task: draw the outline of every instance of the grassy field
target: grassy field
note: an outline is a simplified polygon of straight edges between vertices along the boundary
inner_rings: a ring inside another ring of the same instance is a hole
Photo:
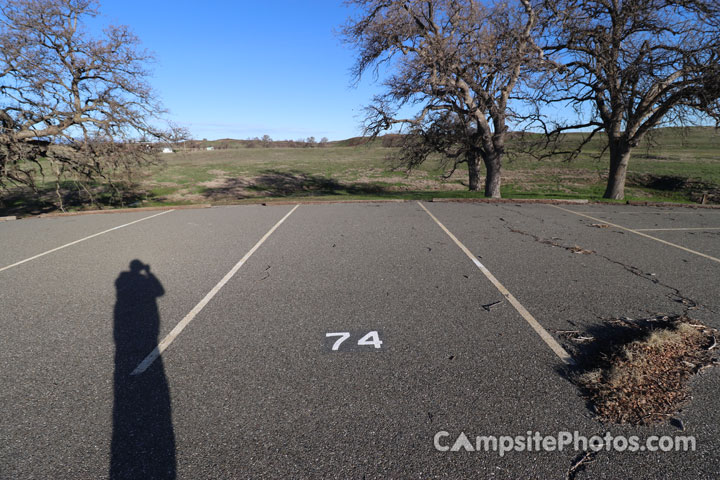
[[[467,169],[460,168],[449,178],[443,178],[444,171],[438,159],[428,161],[420,168],[411,172],[393,168],[389,158],[397,149],[384,147],[379,140],[370,144],[352,146],[346,141],[308,148],[257,147],[248,148],[238,141],[225,149],[185,151],[162,155],[163,164],[139,172],[128,202],[136,206],[148,206],[202,203],[224,204],[252,202],[274,198],[315,197],[339,199],[424,199],[436,197],[474,197],[482,194],[467,192]],[[631,160],[626,195],[626,200],[685,202],[697,202],[704,192],[710,192],[712,200],[719,202],[720,186],[720,133],[711,128],[665,129],[656,132],[652,139],[636,149]],[[599,201],[604,191],[608,165],[607,156],[598,157],[602,143],[600,138],[592,143],[580,157],[570,162],[559,156],[539,161],[527,155],[511,154],[505,159],[502,193],[505,198],[585,198]],[[18,196],[5,199],[5,212],[38,209],[36,204]],[[229,145],[227,141],[207,142],[207,146]],[[576,135],[566,140],[568,146],[579,139]],[[45,202],[53,202],[49,190],[45,195]],[[54,192],[54,184],[45,187]]]

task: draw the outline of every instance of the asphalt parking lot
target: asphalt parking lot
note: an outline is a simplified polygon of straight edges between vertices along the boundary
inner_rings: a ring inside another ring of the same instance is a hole
[[[616,205],[535,205],[408,202],[224,207],[19,220],[0,223],[0,276],[4,287],[0,291],[0,479],[176,478],[568,478],[707,478],[720,478],[720,414],[716,408],[720,374],[713,368],[693,380],[693,401],[679,413],[685,431],[669,424],[640,427],[609,425],[599,422],[561,371],[568,358],[558,331],[589,328],[604,319],[681,313],[720,329],[720,210]],[[551,435],[566,431],[591,435],[694,435],[698,445],[693,452],[600,452],[575,472],[582,450],[520,452],[440,451],[434,446],[437,432],[448,432],[441,442],[450,446],[459,434],[521,436],[533,431]]]

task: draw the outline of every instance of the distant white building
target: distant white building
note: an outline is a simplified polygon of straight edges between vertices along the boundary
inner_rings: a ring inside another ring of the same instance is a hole
[[[168,147],[164,147],[166,148],[163,148],[162,153],[166,153],[164,154],[170,153],[174,153],[172,149]]]
[[[206,150],[209,151],[213,151],[214,149],[214,147],[210,146],[211,147],[206,147]]]

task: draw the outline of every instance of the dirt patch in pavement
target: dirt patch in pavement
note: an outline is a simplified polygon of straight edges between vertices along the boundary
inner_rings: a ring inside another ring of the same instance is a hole
[[[614,319],[583,332],[577,331],[558,332],[578,364],[567,375],[579,388],[596,414],[603,419],[614,423],[649,424],[667,421],[684,405],[690,400],[689,382],[692,376],[717,363],[717,343],[718,331],[696,322],[684,315],[673,316],[659,315],[645,319],[633,320],[628,318]]]

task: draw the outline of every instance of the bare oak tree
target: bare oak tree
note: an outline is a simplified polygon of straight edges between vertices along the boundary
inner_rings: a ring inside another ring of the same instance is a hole
[[[8,0],[0,3],[0,189],[21,184],[35,188],[37,178],[51,168],[59,195],[60,181],[69,180],[94,200],[90,185],[94,180],[112,184],[113,176],[154,160],[158,141],[177,140],[180,130],[171,128],[161,120],[164,112],[147,82],[147,66],[153,57],[139,48],[139,40],[124,26],[109,26],[99,38],[88,33],[84,25],[86,18],[97,15],[98,4],[92,0]]]
[[[609,153],[610,165],[605,198],[623,199],[626,174],[632,151],[653,128],[665,125],[700,124],[710,121],[720,122],[720,3],[716,0],[545,0],[545,12],[551,26],[546,36],[545,52],[564,66],[539,92],[548,101],[573,105],[581,114],[581,119],[575,123],[558,123],[547,130],[553,135],[577,128],[592,129],[585,139],[585,144],[599,131],[607,136],[606,149]],[[586,118],[582,119],[585,104],[593,107]]]
[[[407,128],[409,133],[400,157],[408,168],[417,166],[435,152],[439,152],[452,162],[453,169],[463,162],[468,164],[470,190],[478,190],[480,186],[480,161],[486,168],[485,196],[500,198],[502,160],[505,152],[508,120],[519,115],[510,108],[511,94],[527,69],[534,68],[542,61],[542,52],[533,44],[532,33],[537,19],[530,0],[490,3],[470,0],[350,0],[349,4],[358,7],[362,12],[359,18],[351,19],[343,29],[344,38],[360,52],[353,72],[357,80],[370,69],[376,73],[389,64],[394,72],[384,81],[385,93],[376,97],[369,108],[365,132],[374,135],[398,125]],[[398,118],[398,112],[404,107],[416,107],[419,112],[410,118]]]

